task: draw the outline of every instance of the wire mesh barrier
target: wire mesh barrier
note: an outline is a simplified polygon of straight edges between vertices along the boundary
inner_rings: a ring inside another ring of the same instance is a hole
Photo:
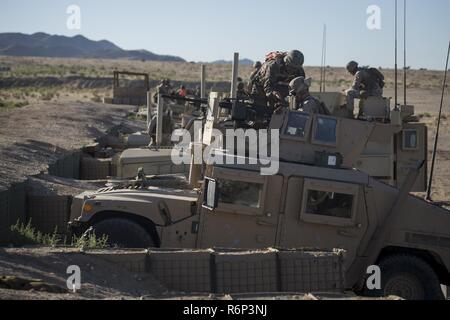
[[[281,282],[281,291],[286,292],[321,292],[325,291],[332,292],[339,292],[344,290],[342,257],[340,253],[333,251],[308,252],[291,250],[280,250],[278,254]]]
[[[153,275],[170,291],[193,293],[208,293],[227,294],[238,293],[289,292],[302,293],[319,292],[340,293],[344,292],[344,272],[343,267],[345,251],[336,249],[330,251],[310,250],[290,250],[276,249],[254,250],[218,249],[197,250],[177,249],[152,249],[140,251],[92,251],[87,253],[119,265],[133,272],[147,272]]]
[[[26,219],[25,196],[25,183],[19,183],[9,186],[11,187],[0,192],[0,245],[4,244],[8,244],[14,240],[14,235],[10,230],[10,226],[15,224],[19,220],[23,221]]]
[[[114,249],[112,250],[88,250],[86,253],[91,256],[94,256],[124,268],[131,272],[138,273],[142,273],[146,271],[146,267],[148,252],[148,250],[134,250],[126,249],[122,250],[118,249]]]
[[[279,286],[277,264],[277,252],[274,250],[267,250],[267,251],[215,252],[212,255],[214,262],[216,281],[216,288],[215,293],[225,294],[228,293],[244,293],[267,292],[275,292],[279,291]]]
[[[66,178],[80,179],[80,170],[81,152],[77,152],[73,152],[66,156],[59,159],[54,163],[49,165],[48,169],[48,173],[51,175]]]
[[[163,284],[170,290],[184,292],[211,292],[214,286],[211,262],[211,250],[198,251],[186,250],[160,250],[156,251],[149,251],[147,262],[147,271],[151,273]]]
[[[33,227],[45,234],[51,234],[56,231],[60,234],[65,234],[67,229],[67,225],[69,218],[70,207],[71,201],[71,197],[67,196],[27,196],[28,217],[31,219]]]
[[[83,157],[81,160],[80,171],[81,169],[81,180],[100,180],[105,179],[109,176],[111,176],[111,165],[112,159],[102,159]]]

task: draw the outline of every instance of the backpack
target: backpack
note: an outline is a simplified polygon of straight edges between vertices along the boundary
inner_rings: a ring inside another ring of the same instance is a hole
[[[379,88],[384,88],[385,86],[385,78],[383,74],[376,68],[369,68],[367,69],[370,74],[378,84],[381,87]]]
[[[261,79],[261,77],[265,72],[267,68],[267,62],[272,61],[273,61],[284,58],[287,54],[284,52],[276,51],[274,51],[267,53],[265,57],[265,61],[259,70],[253,76],[250,80],[251,85],[259,83]]]
[[[274,51],[273,52],[269,52],[265,57],[265,62],[273,60],[276,60],[280,58],[284,58],[286,56],[286,52]]]

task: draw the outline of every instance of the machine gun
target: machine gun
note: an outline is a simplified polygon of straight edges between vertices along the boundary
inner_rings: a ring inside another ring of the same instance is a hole
[[[253,127],[257,126],[267,127],[275,110],[271,107],[259,105],[237,99],[227,99],[219,102],[219,108],[230,110],[231,120],[236,122],[237,127]]]
[[[205,104],[209,103],[207,99],[199,99],[189,98],[173,95],[168,95],[164,94],[160,97],[167,99],[175,100],[179,101],[183,101],[191,103],[195,103]]]
[[[197,110],[198,110],[204,115],[206,115],[208,106],[207,108],[208,100],[206,99],[202,99],[192,98],[182,97],[175,95],[169,95],[163,94],[165,95],[161,95],[161,98],[166,99],[180,101],[189,103],[192,106]]]

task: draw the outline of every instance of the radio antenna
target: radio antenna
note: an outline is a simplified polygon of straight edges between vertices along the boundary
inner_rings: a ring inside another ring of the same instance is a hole
[[[395,79],[394,83],[395,89],[394,87],[395,93],[394,92],[395,97],[395,110],[398,110],[398,2],[399,1],[395,0]]]
[[[404,104],[406,107],[407,103],[407,37],[406,39],[407,29],[407,0],[404,0],[404,69],[403,78],[404,85],[403,83],[404,89]]]
[[[325,68],[326,62],[326,25],[324,25],[323,31],[323,35],[322,54],[321,64],[320,77],[320,92],[325,92],[325,84],[326,78],[325,80],[326,74]]]
[[[324,26],[324,61],[323,78],[323,92],[327,91],[326,90],[326,64],[327,46],[327,28],[325,24]]]
[[[440,126],[442,113],[444,94],[445,94],[447,75],[448,69],[448,65],[450,53],[450,40],[447,55],[446,65],[445,69],[443,85],[438,118],[436,133],[434,144],[433,154],[430,174],[428,187],[427,191],[427,195],[426,199],[431,202],[431,196],[433,179],[435,164],[437,150],[439,135]]]

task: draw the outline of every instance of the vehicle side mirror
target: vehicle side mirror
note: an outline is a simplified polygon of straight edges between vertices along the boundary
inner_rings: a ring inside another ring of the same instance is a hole
[[[208,209],[211,210],[215,209],[218,205],[218,199],[217,184],[216,180],[207,178],[205,178],[205,183],[204,196],[203,207]]]

